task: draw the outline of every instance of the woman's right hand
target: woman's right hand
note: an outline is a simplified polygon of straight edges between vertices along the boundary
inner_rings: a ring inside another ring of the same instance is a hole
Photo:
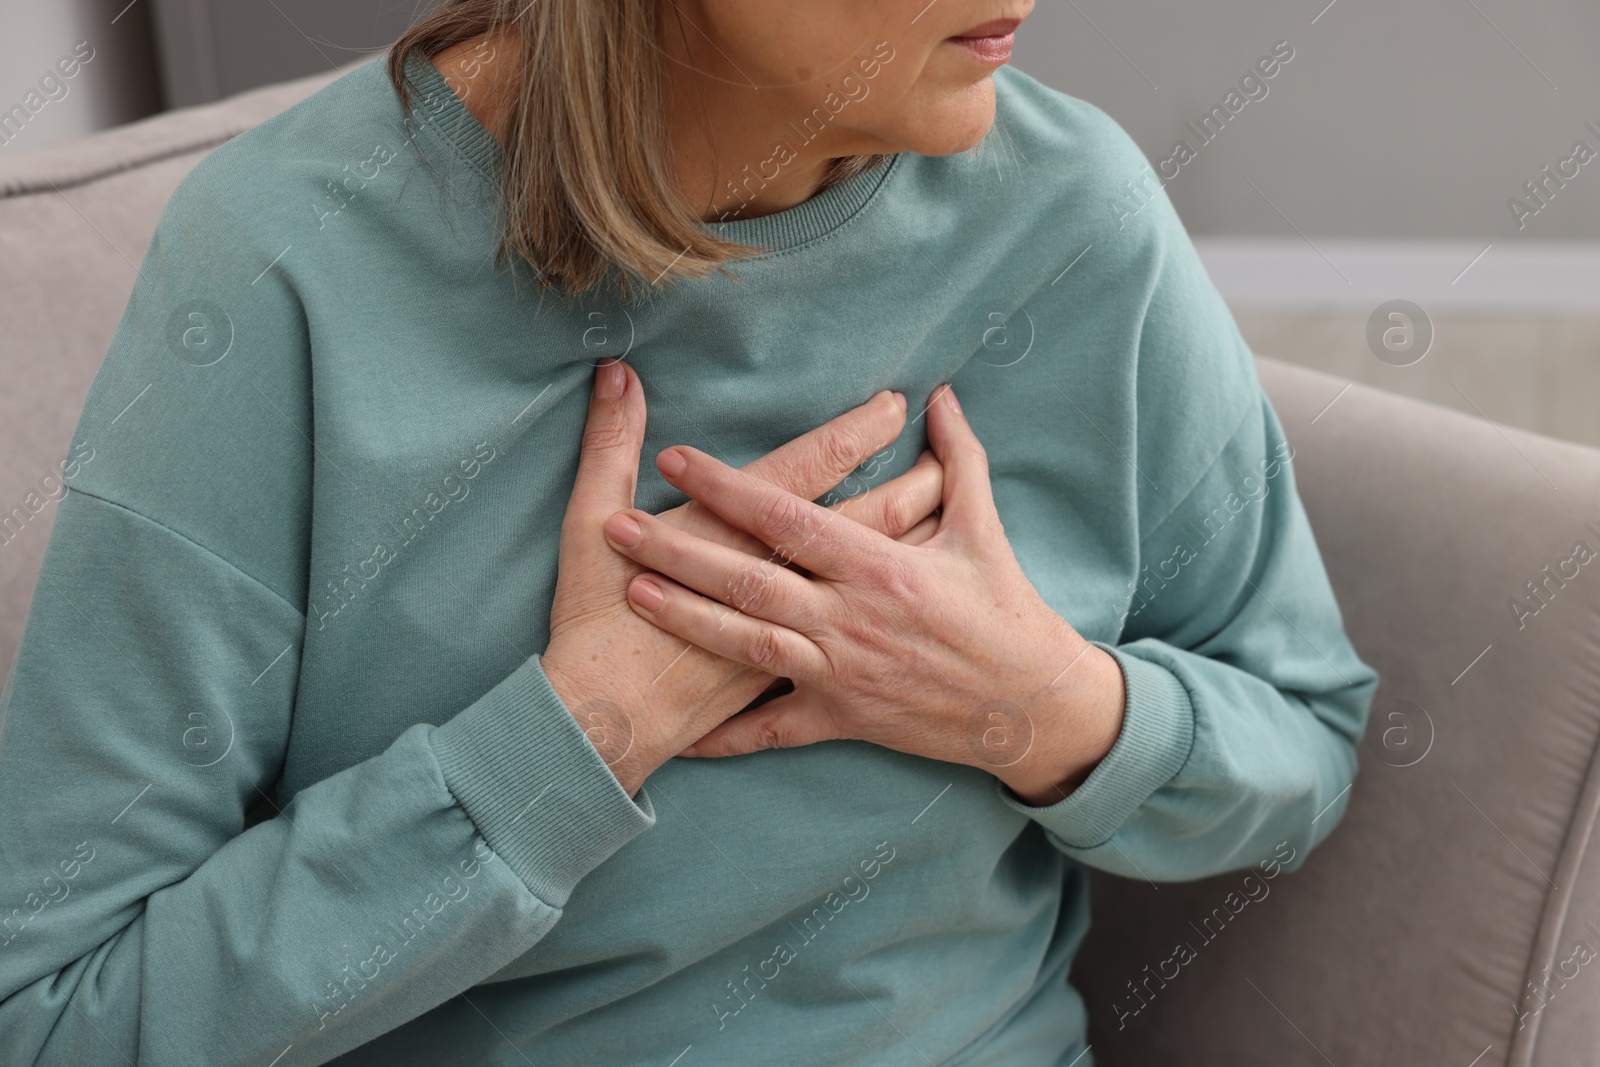
[[[626,364],[608,360],[597,369],[576,480],[562,524],[557,583],[550,618],[550,641],[540,660],[547,678],[631,797],[655,769],[751,702],[775,681],[774,677],[692,646],[641,619],[627,603],[627,584],[643,569],[610,547],[601,527],[616,511],[633,507],[646,419],[643,389],[635,372]],[[744,467],[745,471],[811,500],[841,483],[858,466],[899,437],[905,421],[904,397],[883,391],[864,404],[799,437]],[[833,506],[836,512],[913,545],[933,536],[942,490],[942,466],[926,451],[906,474]],[[731,526],[692,500],[659,516],[663,521],[764,558],[772,556],[769,547]]]

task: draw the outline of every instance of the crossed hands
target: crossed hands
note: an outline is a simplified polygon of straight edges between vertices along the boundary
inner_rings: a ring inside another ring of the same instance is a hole
[[[609,360],[598,368],[577,482],[565,518],[550,645],[541,660],[547,675],[631,796],[651,771],[673,756],[723,757],[839,739],[861,740],[907,753],[989,770],[1026,803],[1049,806],[1078,786],[1112,747],[1121,728],[1125,697],[1120,667],[1045,604],[1016,561],[996,510],[985,453],[948,385],[935,389],[926,410],[930,448],[907,473],[828,508],[811,502],[900,435],[906,416],[905,399],[886,392],[740,470],[688,445],[671,446],[656,456],[658,469],[691,502],[656,516],[632,507],[646,413],[642,386],[631,367]],[[741,712],[786,679],[793,688]]]

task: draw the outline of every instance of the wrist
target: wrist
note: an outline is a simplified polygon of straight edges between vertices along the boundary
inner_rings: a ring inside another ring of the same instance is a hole
[[[1049,806],[1063,800],[1078,788],[1111,751],[1120,735],[1126,708],[1124,676],[1115,658],[1102,649],[1075,635],[1081,646],[1074,664],[1054,683],[1038,693],[1027,706],[1033,729],[1033,741],[1024,757],[1011,766],[990,769],[1024,803],[1037,807]]]
[[[541,656],[541,665],[552,688],[607,767],[630,798],[635,797],[647,778],[664,762],[666,757],[656,758],[651,754],[660,746],[650,745],[642,735],[638,719],[631,711],[637,704],[588,679],[570,677],[558,663]]]

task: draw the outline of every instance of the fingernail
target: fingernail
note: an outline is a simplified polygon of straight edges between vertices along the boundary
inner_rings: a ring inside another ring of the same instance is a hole
[[[678,478],[686,469],[687,461],[682,452],[674,448],[663,451],[658,457],[658,467],[667,478]]]
[[[637,546],[643,533],[638,522],[626,513],[619,513],[610,517],[603,526],[603,530],[608,539],[624,547],[631,548]]]
[[[947,385],[945,389],[945,397],[948,404],[956,413],[961,413],[962,409],[955,395],[953,388]]]
[[[620,362],[614,359],[609,359],[600,364],[596,376],[596,396],[600,399],[610,400],[620,397],[626,389],[626,374]]]
[[[907,400],[905,396],[902,392],[896,391],[892,394],[904,413],[907,409]]]
[[[659,586],[644,578],[639,578],[629,585],[629,596],[637,604],[649,611],[657,611],[664,604],[664,595]]]

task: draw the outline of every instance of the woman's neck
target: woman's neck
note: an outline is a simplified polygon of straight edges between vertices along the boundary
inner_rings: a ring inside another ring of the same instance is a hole
[[[690,54],[682,41],[666,49],[664,109],[679,189],[705,222],[752,218],[787,210],[813,197],[821,188],[834,156],[811,146],[779,166],[772,158],[775,144],[793,140],[781,117],[771,114],[757,87],[727,80],[706,71],[704,57]],[[451,46],[432,57],[433,63],[473,116],[503,145],[516,72],[506,61],[516,50],[492,35]]]

